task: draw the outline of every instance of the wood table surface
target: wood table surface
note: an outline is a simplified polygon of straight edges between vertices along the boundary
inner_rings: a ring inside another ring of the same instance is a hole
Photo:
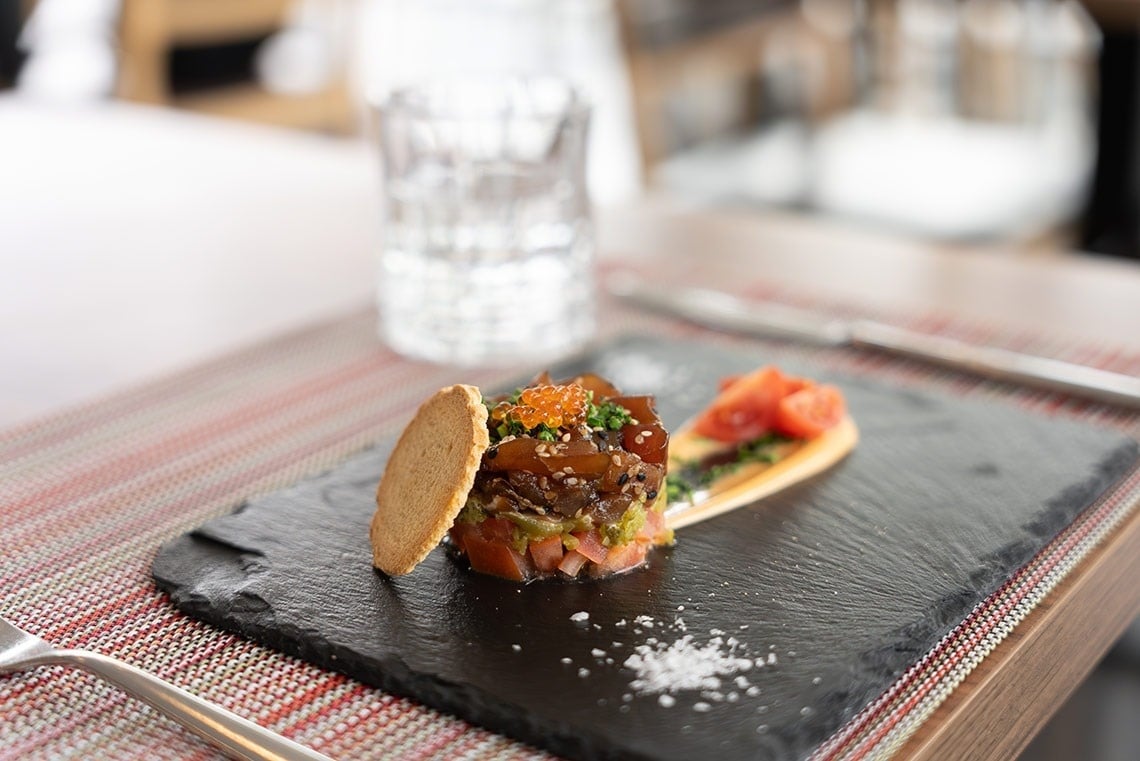
[[[0,427],[11,426],[166,374],[323,318],[358,309],[371,298],[378,211],[372,156],[359,146],[180,117],[176,121],[149,109],[83,112],[80,131],[55,115],[0,101],[0,121],[27,139],[0,141],[0,166],[21,167],[0,177],[0,259],[7,274],[0,281]],[[1078,254],[1034,255],[1009,250],[940,245],[789,214],[686,210],[660,198],[597,212],[602,260],[651,267],[667,280],[697,284],[713,272],[728,273],[832,301],[911,313],[947,313],[1140,353],[1140,266]],[[1140,516],[1138,511],[1058,588],[966,681],[910,741],[905,752],[919,758],[960,758],[968,745],[971,759],[1014,756],[1081,681],[1140,609]]]

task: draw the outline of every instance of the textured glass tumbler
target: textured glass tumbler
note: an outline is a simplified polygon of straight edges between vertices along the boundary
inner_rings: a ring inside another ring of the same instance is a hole
[[[469,365],[543,361],[560,357],[582,346],[595,331],[594,240],[584,176],[589,110],[572,87],[556,80],[522,80],[487,82],[450,82],[396,91],[376,106],[376,125],[384,179],[384,214],[378,288],[381,335],[393,349],[407,356],[438,362]]]

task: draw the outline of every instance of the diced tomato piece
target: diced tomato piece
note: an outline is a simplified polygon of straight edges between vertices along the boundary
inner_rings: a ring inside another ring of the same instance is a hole
[[[785,388],[785,397],[806,388],[812,388],[816,386],[816,382],[810,379],[798,376],[785,376],[786,383]]]
[[[698,418],[693,426],[696,433],[726,443],[737,443],[758,438],[773,429],[780,400],[786,395],[787,379],[776,367],[766,366],[744,376],[726,388]]]
[[[825,385],[806,387],[784,398],[779,405],[775,425],[778,431],[792,437],[801,438],[812,438],[837,425],[844,418],[846,411],[845,400],[840,390],[834,386]]]
[[[602,576],[621,572],[630,569],[643,563],[648,551],[649,545],[636,542],[611,548],[606,557],[594,570],[594,575]]]
[[[466,537],[472,533],[478,533],[479,529],[477,525],[463,522],[456,522],[449,530],[448,534],[451,541],[456,547],[465,552],[464,544]]]
[[[654,423],[650,424],[626,425],[621,430],[623,439],[622,445],[625,449],[638,455],[644,462],[654,464],[663,464],[667,458],[668,448],[668,434],[662,425]]]
[[[733,374],[735,375],[723,376],[718,383],[718,392],[722,393],[732,386],[744,376],[741,374]]]
[[[539,571],[549,573],[557,569],[563,558],[563,548],[561,536],[555,535],[539,541],[533,541],[529,543],[528,551],[534,564]]]
[[[570,577],[576,577],[584,565],[589,562],[588,558],[575,550],[566,552],[562,560],[558,565],[558,569]]]
[[[480,536],[484,539],[497,542],[508,543],[512,541],[514,537],[514,524],[510,521],[504,518],[488,517],[478,524]]]
[[[572,534],[579,542],[575,550],[594,562],[599,563],[605,560],[608,550],[602,542],[600,536],[596,530],[572,532]]]
[[[515,581],[526,581],[529,569],[526,559],[506,543],[491,541],[472,533],[464,539],[464,550],[473,569],[479,572],[497,576]]]

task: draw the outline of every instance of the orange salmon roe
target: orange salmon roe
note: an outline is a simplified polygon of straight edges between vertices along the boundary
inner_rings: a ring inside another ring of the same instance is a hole
[[[509,418],[520,423],[529,430],[543,424],[553,429],[575,425],[586,417],[589,399],[587,392],[582,386],[575,384],[567,385],[541,385],[525,389],[521,394],[518,405],[503,401],[491,410],[492,420],[500,421]]]

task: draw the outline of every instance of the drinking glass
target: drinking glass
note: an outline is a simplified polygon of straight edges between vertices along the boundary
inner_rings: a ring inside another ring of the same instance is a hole
[[[585,180],[586,146],[589,109],[573,87],[554,79],[504,79],[492,81],[450,81],[396,90],[376,106],[377,135],[383,169],[385,207],[378,289],[381,335],[394,350],[411,357],[463,365],[545,360],[562,356],[585,344],[595,329],[594,241]]]

